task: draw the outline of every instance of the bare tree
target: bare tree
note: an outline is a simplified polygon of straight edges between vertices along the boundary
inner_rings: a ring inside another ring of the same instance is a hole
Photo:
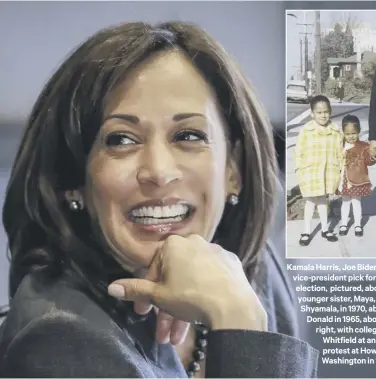
[[[361,27],[365,24],[359,19],[358,12],[354,11],[330,11],[330,22],[333,26],[337,23],[341,25],[344,29],[349,26],[351,30],[356,29]]]

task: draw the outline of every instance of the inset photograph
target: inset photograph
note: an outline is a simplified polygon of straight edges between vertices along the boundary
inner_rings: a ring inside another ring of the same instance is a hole
[[[287,201],[287,258],[376,258],[375,248],[376,242],[376,34],[376,11],[294,11],[286,11],[286,179]]]

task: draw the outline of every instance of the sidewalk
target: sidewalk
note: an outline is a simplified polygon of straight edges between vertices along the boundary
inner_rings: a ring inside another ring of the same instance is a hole
[[[338,101],[340,100],[336,98],[329,98],[330,102],[333,106],[334,103],[336,106],[339,105],[356,105],[363,106],[361,105],[368,106],[371,104],[369,102],[365,103],[359,103],[351,102],[343,100],[342,102]]]
[[[292,220],[287,221],[287,233],[286,238],[287,248],[286,252],[288,258],[361,258],[372,257],[372,253],[376,259],[376,188],[376,165],[369,167],[369,174],[373,187],[373,194],[369,197],[362,199],[363,216],[363,223],[366,223],[364,229],[364,236],[359,238],[354,236],[354,226],[350,227],[348,235],[343,237],[338,236],[339,242],[329,242],[321,237],[320,221],[317,219],[312,220],[313,238],[309,246],[303,247],[299,245],[300,234],[304,231],[304,220]],[[293,152],[298,134],[303,125],[299,125],[287,131],[286,140],[286,184],[287,196],[291,195],[291,190],[299,184],[294,171],[294,156]],[[339,214],[337,213],[335,219],[331,220],[331,226],[338,235],[339,221]],[[361,136],[362,140],[368,140],[368,130],[365,130]],[[368,125],[368,119],[360,119],[361,125]],[[334,119],[332,120],[338,124],[340,120]]]
[[[312,222],[313,238],[309,246],[303,247],[299,245],[299,239],[304,227],[304,220],[288,221],[287,225],[286,246],[287,258],[372,258],[376,258],[376,248],[375,250],[376,240],[375,234],[376,228],[376,216],[371,217],[363,217],[368,220],[364,228],[364,233],[363,237],[355,237],[353,224],[350,228],[347,236],[338,236],[339,219],[335,219],[331,220],[331,227],[335,226],[334,229],[339,239],[338,242],[329,242],[325,239],[321,237],[320,221],[315,218]]]

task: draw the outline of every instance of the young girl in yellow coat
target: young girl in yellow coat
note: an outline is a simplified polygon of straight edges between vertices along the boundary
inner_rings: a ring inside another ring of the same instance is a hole
[[[321,224],[322,237],[331,242],[336,242],[338,238],[332,231],[328,230],[327,209],[327,195],[335,194],[340,181],[340,177],[342,157],[342,135],[339,127],[331,121],[331,107],[329,99],[321,94],[312,98],[310,105],[312,120],[307,123],[301,130],[298,137],[295,149],[295,171],[297,175],[302,196],[306,199],[304,214],[304,230],[299,241],[302,246],[307,246],[311,241],[311,223],[316,205],[317,207]]]

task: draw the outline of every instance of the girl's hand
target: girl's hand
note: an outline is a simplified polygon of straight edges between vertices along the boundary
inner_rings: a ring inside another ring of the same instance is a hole
[[[370,153],[371,155],[375,160],[376,156],[376,141],[370,141]]]
[[[267,318],[266,313],[248,281],[243,270],[241,263],[235,255],[226,251],[217,245],[208,243],[198,235],[193,235],[186,238],[175,236],[168,237],[162,247],[156,254],[150,266],[147,278],[143,279],[125,279],[116,281],[109,286],[109,294],[125,300],[155,305],[162,311],[178,320],[189,322],[199,321],[213,329],[245,329],[265,331],[267,327]]]

